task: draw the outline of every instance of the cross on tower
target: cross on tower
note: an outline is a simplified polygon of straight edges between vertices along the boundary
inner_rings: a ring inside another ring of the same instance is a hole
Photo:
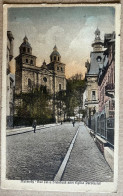
[[[56,44],[56,35],[55,37],[55,46]]]

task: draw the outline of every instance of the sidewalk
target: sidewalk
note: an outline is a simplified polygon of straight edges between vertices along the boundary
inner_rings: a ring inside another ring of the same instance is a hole
[[[67,164],[65,169],[61,180],[64,181],[87,181],[104,182],[108,182],[113,181],[113,173],[102,154],[101,153],[97,147],[94,141],[90,135],[86,127],[81,125],[75,142]]]
[[[19,134],[28,132],[32,132],[34,130],[33,127],[24,127],[20,128],[8,129],[7,128],[6,133],[7,136]],[[39,130],[52,127],[54,126],[58,126],[61,124],[59,123],[55,123],[53,124],[39,125],[36,127],[36,130]]]
[[[108,163],[112,170],[113,172],[114,170],[114,150],[113,150],[114,148],[110,145],[108,144],[107,140],[104,139],[100,136],[94,133],[94,131],[87,127],[86,127],[89,133],[95,142],[99,149],[102,153]]]

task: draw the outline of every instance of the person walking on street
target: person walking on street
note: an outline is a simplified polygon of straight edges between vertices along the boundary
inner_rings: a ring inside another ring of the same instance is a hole
[[[34,134],[36,131],[37,121],[35,120],[34,119],[32,127],[34,128]]]
[[[75,121],[72,122],[74,128]]]

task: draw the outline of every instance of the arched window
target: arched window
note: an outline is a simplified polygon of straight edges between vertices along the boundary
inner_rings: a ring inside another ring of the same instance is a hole
[[[59,58],[58,56],[58,60],[59,62]]]
[[[45,77],[43,78],[44,82],[47,82],[47,78]]]
[[[59,70],[59,67],[57,67],[57,70]]]
[[[28,87],[31,88],[32,84],[31,79],[28,79]]]
[[[26,50],[25,46],[23,49],[23,52],[27,51]]]
[[[97,33],[96,37],[99,38],[99,34]]]
[[[28,59],[26,59],[26,63],[28,63]]]
[[[94,91],[92,91],[92,100],[96,100],[96,92]]]
[[[54,56],[54,62],[56,60],[56,56]]]
[[[32,61],[31,59],[30,64],[33,64],[33,60]]]
[[[28,48],[28,54],[30,52],[30,48]]]
[[[63,71],[63,68],[61,66],[61,71]]]
[[[59,84],[59,91],[61,91],[61,84]]]

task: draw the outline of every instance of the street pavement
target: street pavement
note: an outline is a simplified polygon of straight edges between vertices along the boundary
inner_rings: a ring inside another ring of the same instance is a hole
[[[7,177],[8,179],[29,180],[53,180],[55,175],[59,168],[66,154],[72,139],[74,136],[79,125],[78,123],[74,128],[71,123],[65,123],[65,124],[57,126],[52,126],[51,128],[39,129],[35,133],[31,131],[32,132],[26,132],[22,134],[17,134],[9,136],[7,136]]]
[[[98,182],[107,181],[113,181],[113,173],[105,160],[103,156],[98,149],[95,143],[88,132],[87,128],[82,124],[76,123],[74,128],[71,123],[63,123],[62,125],[56,126],[46,127],[45,129],[39,128],[36,133],[30,132],[25,132],[22,134],[16,134],[7,136],[7,178],[14,180],[39,180],[50,181],[54,180],[54,178],[60,167],[69,148],[72,141],[79,127],[78,133],[65,169],[63,174],[61,180],[66,181],[100,181]]]
[[[62,181],[84,181],[107,182],[113,181],[113,173],[103,156],[97,147],[95,143],[87,130],[88,129],[84,126],[80,126],[78,135],[74,144],[74,147],[71,153],[71,155],[67,165],[64,171],[64,173],[62,177]]]

